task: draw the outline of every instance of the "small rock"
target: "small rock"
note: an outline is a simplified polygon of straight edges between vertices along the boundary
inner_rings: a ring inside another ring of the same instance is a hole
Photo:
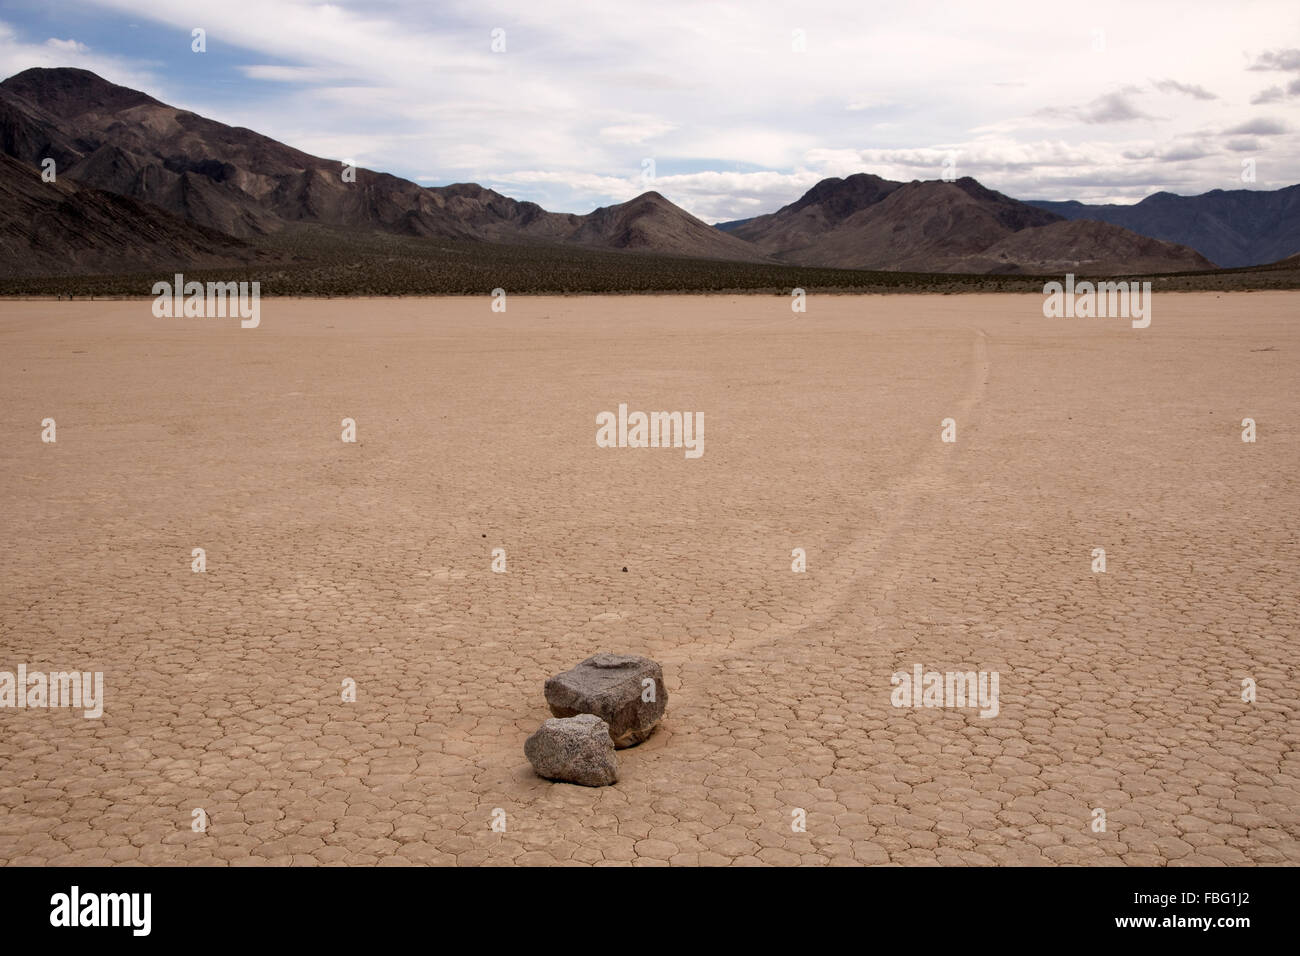
[[[636,745],[650,736],[665,712],[667,699],[661,666],[653,660],[639,656],[602,653],[589,658],[570,670],[550,678],[545,682],[545,697],[555,717],[570,717],[577,714],[594,714],[607,723],[615,748],[622,749]]]
[[[607,723],[591,713],[571,717],[547,719],[525,742],[524,753],[538,774],[549,779],[596,787],[617,782],[617,759]]]

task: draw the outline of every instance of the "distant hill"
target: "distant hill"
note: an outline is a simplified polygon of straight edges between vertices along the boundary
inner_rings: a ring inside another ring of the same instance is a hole
[[[972,271],[1000,272],[1003,263],[1015,263],[1020,271],[1033,274],[1059,274],[1069,272],[1088,275],[1127,273],[1191,272],[1212,269],[1213,265],[1192,249],[1105,224],[1088,221],[1063,221],[1018,230],[983,251],[974,261],[986,260],[987,267]]]
[[[40,162],[40,136],[49,135],[61,154],[59,172],[86,184],[148,202],[201,225],[240,237],[269,233],[299,221],[378,228],[410,235],[469,237],[473,231],[456,212],[447,208],[451,198],[390,175],[358,170],[355,184],[342,181],[342,163],[315,157],[247,129],[231,127],[161,103],[147,95],[111,84],[91,72],[73,69],[30,69],[0,83],[0,116],[20,114],[28,120],[21,136],[5,142],[6,151],[26,162]],[[483,207],[499,196],[485,192],[460,205]]]
[[[540,240],[711,258],[762,259],[759,252],[708,227],[655,192],[583,216],[548,212],[534,203],[517,201],[473,183],[430,188],[387,174],[357,168],[354,182],[344,181],[342,162],[313,156],[248,129],[233,127],[163,104],[149,95],[112,84],[87,70],[29,69],[0,83],[0,148],[32,166],[47,156],[55,157],[62,177],[157,206],[200,225],[239,237],[266,235],[300,222],[438,238],[515,242]]]
[[[1028,201],[1031,205],[1072,220],[1091,220],[1118,225],[1141,234],[1189,246],[1225,268],[1269,263],[1300,250],[1300,184],[1276,190],[1216,190],[1196,196],[1182,196],[1160,191],[1133,205],[1089,205],[1077,202]]]
[[[625,203],[601,208],[580,218],[579,228],[567,237],[570,241],[592,246],[640,251],[659,251],[671,249],[676,254],[735,260],[760,260],[766,257],[752,245],[713,228],[674,205],[657,192],[651,191]]]
[[[936,272],[1047,273],[1079,268],[1101,274],[1147,271],[1173,272],[1213,268],[1213,263],[1189,249],[1150,240],[1113,226],[1085,229],[1069,226],[1063,218],[988,189],[969,177],[952,182],[935,181],[898,183],[866,173],[821,181],[797,201],[769,215],[757,217],[732,229],[730,234],[749,241],[779,261],[832,267]]]
[[[25,242],[33,251],[19,268],[83,269],[97,263],[206,257],[230,262],[254,254],[241,238],[258,247],[283,234],[303,232],[301,241],[272,245],[298,259],[323,254],[310,247],[328,228],[358,237],[398,236],[438,241],[551,246],[803,267],[1007,275],[1072,271],[1104,274],[1206,270],[1219,263],[1269,262],[1300,250],[1300,186],[1271,193],[1240,191],[1185,198],[1160,193],[1132,207],[1088,207],[1075,203],[1022,203],[971,180],[900,183],[867,174],[825,180],[777,212],[709,227],[656,191],[582,215],[550,212],[471,182],[430,188],[389,174],[357,168],[354,181],[344,180],[342,162],[311,155],[249,129],[226,126],[78,69],[29,69],[0,83],[0,150],[18,164],[4,167],[5,189],[15,205],[3,222],[5,246],[21,259]],[[62,192],[43,196],[29,175],[46,157],[55,159]],[[133,201],[119,213],[141,229],[116,232],[106,217],[107,195]],[[1182,242],[1227,251],[1206,257]],[[49,221],[51,233],[37,235],[32,224]]]
[[[733,232],[738,228],[748,223],[753,221],[753,217],[744,219],[714,223],[714,228],[726,232]]]

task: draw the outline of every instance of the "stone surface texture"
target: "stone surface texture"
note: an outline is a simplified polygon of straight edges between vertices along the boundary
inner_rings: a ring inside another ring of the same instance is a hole
[[[607,722],[616,748],[623,749],[641,743],[651,735],[665,712],[668,694],[664,686],[662,668],[657,662],[641,656],[603,652],[587,659],[569,670],[547,679],[543,692],[553,715],[566,718],[577,714],[595,714]]]
[[[549,719],[525,741],[524,752],[537,774],[548,779],[594,787],[610,785],[618,780],[618,764],[614,746],[609,734],[609,724],[592,714],[582,714],[577,716]]]

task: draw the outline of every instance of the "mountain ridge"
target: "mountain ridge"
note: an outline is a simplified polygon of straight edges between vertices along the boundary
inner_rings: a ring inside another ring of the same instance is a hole
[[[1230,268],[1266,264],[1300,251],[1300,184],[1274,190],[1218,189],[1188,197],[1161,190],[1132,205],[1082,203],[1076,200],[1058,201],[1030,200],[1026,203],[1072,220],[1080,219],[1110,223],[1152,237],[1192,247],[1222,266]]]
[[[871,174],[856,174],[842,179],[834,177],[820,181],[797,200],[772,213],[732,227],[728,233],[752,242],[776,260],[806,265],[903,271],[1014,273],[1048,273],[1084,267],[1100,273],[1203,270],[1215,265],[1194,251],[1144,237],[1110,224],[1094,228],[1066,227],[1066,218],[1015,200],[966,177],[953,181],[893,182]]]
[[[342,162],[317,157],[249,129],[223,124],[74,68],[32,68],[0,82],[0,149],[30,167],[54,157],[61,179],[152,206],[212,232],[249,241],[307,224],[433,239],[509,243],[543,243],[683,257],[821,267],[930,272],[1027,273],[1082,267],[1098,272],[1182,271],[1214,268],[1212,261],[1173,243],[1146,240],[1116,224],[1066,227],[1071,217],[1008,197],[973,180],[893,182],[868,172],[822,180],[795,201],[771,213],[714,228],[654,191],[585,214],[555,213],[471,182],[428,187],[385,173],[356,167],[346,180]],[[180,247],[209,248],[210,234]]]
[[[721,233],[665,200],[646,203],[646,195],[583,216],[549,212],[534,203],[521,202],[471,182],[431,188],[385,173],[355,167],[355,181],[344,180],[344,163],[317,157],[246,128],[229,126],[163,103],[141,92],[118,87],[85,70],[32,68],[0,82],[0,146],[19,159],[35,165],[48,155],[56,159],[60,176],[153,205],[201,225],[242,239],[266,235],[301,221],[433,238],[497,241],[551,241],[694,256],[761,260],[763,255]],[[608,235],[590,216],[621,219],[621,228]]]

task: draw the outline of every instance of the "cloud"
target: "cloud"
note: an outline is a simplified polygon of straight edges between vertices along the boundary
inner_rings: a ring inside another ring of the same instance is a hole
[[[886,109],[898,105],[888,99],[883,97],[866,96],[853,99],[845,106],[846,110],[852,112]]]
[[[633,145],[640,144],[669,132],[676,128],[674,124],[652,119],[607,126],[599,130],[598,135],[601,140],[608,143]]]
[[[10,24],[0,21],[0,76],[7,77],[29,68],[71,66],[89,70],[113,82],[139,89],[159,90],[165,86],[153,72],[128,58],[97,51],[89,44],[74,38],[61,39],[49,38],[39,42],[26,41],[20,38],[16,29]]]
[[[62,56],[71,55],[82,55],[89,52],[89,47],[74,39],[62,40],[50,37],[45,44],[46,48]]]
[[[363,166],[433,183],[472,181],[509,186],[510,194],[557,210],[582,212],[641,193],[641,158],[654,156],[663,192],[703,218],[740,218],[790,202],[823,177],[868,171],[903,180],[937,178],[948,150],[958,152],[958,170],[1008,194],[1124,201],[1161,188],[1196,192],[1227,185],[1235,152],[1224,144],[1256,140],[1272,147],[1268,171],[1275,185],[1300,180],[1300,133],[1224,133],[1259,111],[1290,131],[1300,125],[1297,101],[1283,97],[1262,110],[1247,106],[1262,79],[1246,68],[1289,70],[1294,51],[1275,48],[1277,24],[1293,13],[1294,0],[1259,0],[1249,16],[1222,16],[1219,0],[1093,0],[1088,23],[1124,23],[1107,31],[1105,52],[1093,50],[1091,26],[1061,29],[1051,45],[1041,43],[1041,16],[1033,0],[1005,0],[995,18],[976,5],[947,5],[941,18],[904,5],[867,17],[859,0],[825,0],[795,7],[782,0],[749,0],[743,5],[660,0],[648,5],[595,5],[583,0],[451,0],[433,5],[424,0],[196,0],[64,0],[68,22],[86,24],[86,32],[61,28],[66,49],[47,46],[49,27],[24,4],[10,4],[0,16],[20,27],[0,36],[0,67],[79,65],[180,107],[261,132],[320,156],[353,156]],[[188,56],[189,30],[202,23],[218,55]],[[806,30],[807,53],[791,52],[791,29]],[[506,30],[507,53],[491,52],[494,27]],[[151,43],[126,46],[134,22]],[[157,51],[172,35],[185,57]],[[1279,73],[1280,88],[1299,77]],[[1159,136],[1149,127],[1158,112]]]
[[[1289,127],[1282,121],[1270,118],[1256,118],[1224,130],[1224,135],[1253,135],[1270,136],[1281,135],[1289,131]]]
[[[1253,97],[1250,101],[1252,105],[1258,105],[1270,103],[1278,101],[1282,99],[1284,95],[1282,88],[1276,85],[1262,90]]]
[[[614,71],[601,74],[594,78],[599,83],[604,86],[650,91],[671,91],[689,89],[690,85],[681,77],[676,77],[663,73],[648,71]]]
[[[1149,142],[1137,147],[1124,149],[1121,154],[1125,159],[1138,161],[1152,160],[1164,163],[1172,163],[1196,160],[1214,155],[1218,151],[1203,134],[1192,134],[1179,137],[1171,142]]]
[[[1083,107],[1070,107],[1057,111],[1049,109],[1040,111],[1041,116],[1064,115],[1090,125],[1126,122],[1140,119],[1151,120],[1156,118],[1143,112],[1133,105],[1127,94],[1131,90],[1124,90],[1099,96]]]
[[[1190,96],[1199,100],[1214,100],[1218,98],[1216,94],[1209,92],[1199,85],[1182,83],[1169,79],[1157,81],[1153,85],[1160,91],[1166,93],[1179,93]]]
[[[1277,71],[1300,72],[1300,49],[1284,49],[1286,50],[1269,51],[1259,55],[1254,63],[1248,69],[1255,71]]]
[[[340,78],[337,74],[319,67],[271,65],[246,65],[238,68],[244,75],[251,79],[290,83],[338,83]]]

